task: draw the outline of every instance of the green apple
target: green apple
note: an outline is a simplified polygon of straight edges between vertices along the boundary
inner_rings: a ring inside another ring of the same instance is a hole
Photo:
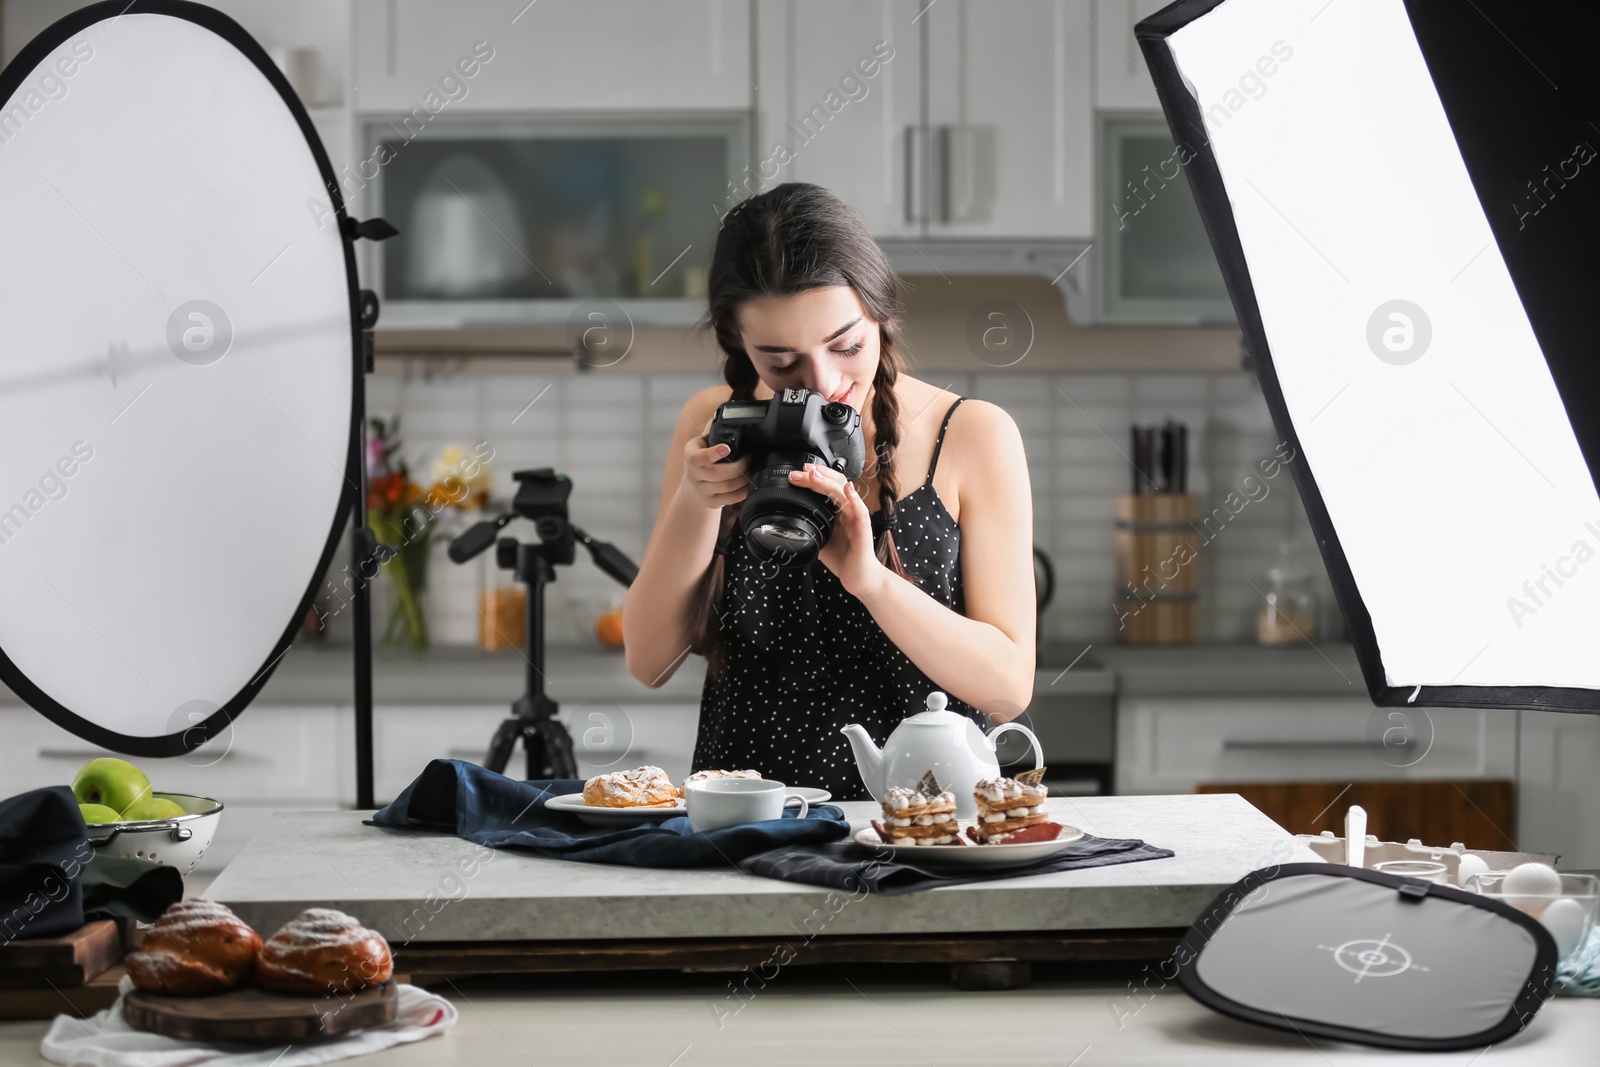
[[[144,773],[127,761],[115,758],[99,758],[88,761],[80,770],[73,781],[72,790],[81,804],[100,804],[119,812],[125,812],[137,802],[150,796],[150,783]]]
[[[109,823],[121,821],[121,816],[113,809],[101,804],[79,804],[81,816],[86,824],[96,824]]]
[[[167,798],[147,795],[128,808],[123,814],[124,821],[143,821],[175,818],[188,814],[179,804]]]

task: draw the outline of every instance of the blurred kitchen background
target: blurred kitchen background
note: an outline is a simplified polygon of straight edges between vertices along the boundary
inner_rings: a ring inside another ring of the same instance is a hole
[[[572,520],[639,560],[655,516],[665,449],[684,399],[721,378],[712,338],[696,329],[718,217],[744,197],[790,179],[822,183],[855,207],[904,275],[911,374],[1008,409],[1027,440],[1042,604],[1037,692],[1024,720],[1044,738],[1052,788],[1061,793],[1239,791],[1298,833],[1336,827],[1348,803],[1364,803],[1381,837],[1564,853],[1568,865],[1600,867],[1600,828],[1574,799],[1600,767],[1600,719],[1529,712],[1371,707],[1279,440],[1242,347],[1230,305],[1132,31],[1160,0],[216,0],[269,50],[307,107],[356,217],[385,216],[402,235],[363,247],[362,279],[383,300],[367,402],[389,445],[373,462],[376,510],[396,524],[470,456],[490,458],[461,508],[446,509],[377,584],[377,794],[386,801],[435,755],[478,760],[522,679],[520,627],[519,594],[489,552],[460,567],[443,554],[449,535],[509,505],[513,470],[549,466],[573,479]],[[353,802],[348,629],[342,550],[303,635],[232,735],[179,761],[198,792],[211,780],[236,813],[216,865],[277,808]],[[580,555],[548,590],[548,687],[577,739],[585,773],[652,762],[687,772],[704,663],[692,657],[665,686],[650,690],[628,676],[615,641],[622,589]],[[57,780],[89,750],[10,698],[0,712],[17,742],[0,757],[7,778]],[[0,0],[0,53],[6,58],[76,2]],[[1183,469],[1133,471],[1133,428],[1172,422],[1186,435]],[[1293,73],[1293,57],[1263,41],[1263,60],[1218,107],[1235,112]],[[1183,544],[1195,557],[1174,579],[1128,595]]]

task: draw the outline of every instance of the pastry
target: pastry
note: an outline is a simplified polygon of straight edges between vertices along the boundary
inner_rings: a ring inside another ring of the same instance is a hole
[[[954,794],[947,790],[924,792],[920,785],[916,788],[898,786],[889,788],[881,802],[884,815],[879,832],[891,844],[934,845],[954,845],[962,843],[958,833]]]
[[[631,770],[601,774],[586,781],[583,792],[585,803],[590,806],[607,807],[674,806],[682,799],[678,788],[660,767],[646,765]]]
[[[153,993],[181,996],[215,994],[236,988],[248,978],[255,966],[262,943],[259,934],[224,905],[204,898],[177,901],[165,910],[145,933],[139,948],[125,957],[126,970],[135,987]]]
[[[752,769],[740,770],[705,769],[690,774],[684,783],[686,787],[688,783],[711,779],[730,778],[762,778],[760,772]]]
[[[1011,843],[996,840],[1022,829],[1044,823],[1048,820],[1044,805],[1049,790],[1041,784],[1027,784],[1011,778],[1002,777],[975,782],[974,793],[978,816],[969,836],[979,843]]]
[[[258,984],[274,992],[314,996],[357,990],[389,980],[393,970],[392,957],[386,940],[378,933],[364,927],[353,917],[336,909],[314,908],[305,910],[285,924],[262,945],[256,968]]]

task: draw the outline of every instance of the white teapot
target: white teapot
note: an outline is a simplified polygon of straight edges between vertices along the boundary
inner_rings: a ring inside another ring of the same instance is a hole
[[[977,814],[973,791],[976,781],[1001,776],[995,754],[997,737],[1008,731],[1022,732],[1032,743],[1035,769],[1042,766],[1042,746],[1030,729],[1015,722],[1003,724],[987,736],[972,719],[945,709],[949,699],[943,691],[932,691],[925,700],[927,709],[903,719],[880,750],[862,725],[852,724],[840,728],[851,744],[861,778],[874,799],[881,801],[889,788],[900,786],[914,789],[925,773],[931,771],[944,788],[954,793],[958,818],[975,818]]]

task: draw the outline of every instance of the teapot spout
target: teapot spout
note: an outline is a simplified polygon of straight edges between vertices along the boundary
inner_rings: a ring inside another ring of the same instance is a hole
[[[849,739],[862,781],[875,800],[882,801],[884,791],[885,771],[885,760],[883,752],[873,741],[865,728],[857,723],[841,727],[841,732]]]

